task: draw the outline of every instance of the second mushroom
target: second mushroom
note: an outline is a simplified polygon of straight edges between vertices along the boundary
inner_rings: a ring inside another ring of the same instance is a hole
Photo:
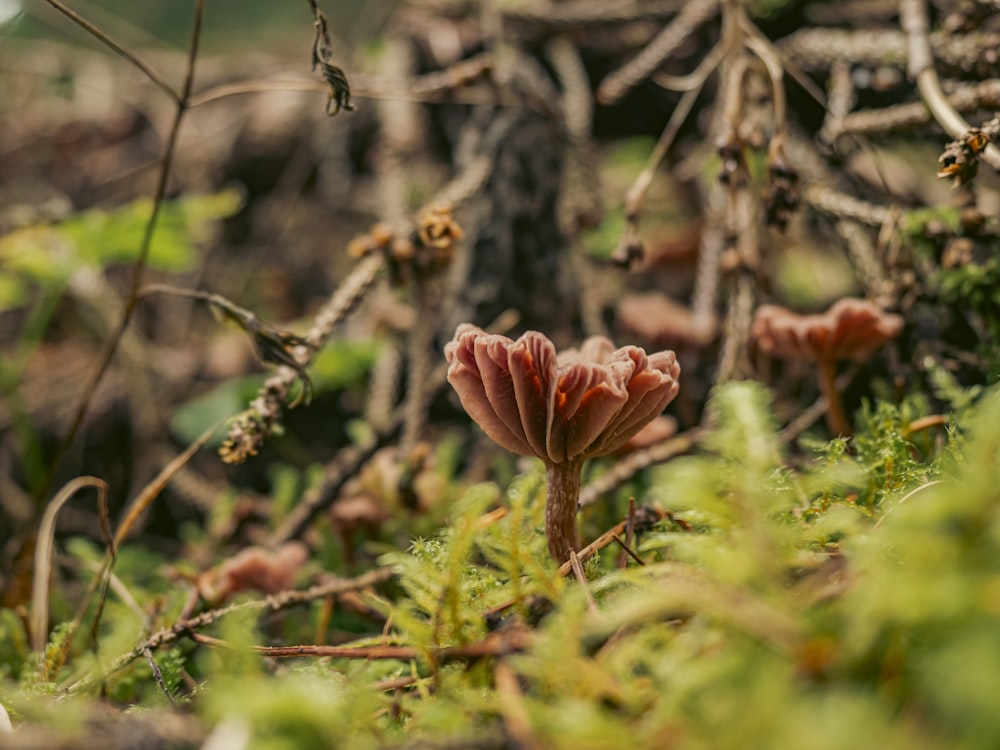
[[[545,527],[550,554],[560,564],[579,548],[576,519],[583,462],[588,458],[614,452],[660,413],[677,394],[680,369],[672,350],[648,355],[635,345],[616,349],[606,337],[589,337],[580,348],[557,353],[551,341],[539,332],[529,331],[516,340],[486,332],[464,323],[444,350],[449,363],[448,378],[466,411],[495,442],[513,452],[540,457],[547,467]]]
[[[833,435],[851,435],[853,431],[836,385],[836,361],[840,359],[862,360],[886,342],[899,334],[903,326],[903,317],[886,312],[870,301],[859,299],[845,298],[834,303],[824,314],[801,315],[776,305],[762,305],[756,312],[752,328],[755,340],[762,351],[782,359],[816,361],[820,391],[827,400],[827,425]]]

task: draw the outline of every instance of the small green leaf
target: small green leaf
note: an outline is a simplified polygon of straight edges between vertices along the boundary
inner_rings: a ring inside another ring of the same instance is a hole
[[[175,409],[171,422],[171,430],[177,438],[184,442],[193,442],[207,429],[227,417],[237,414],[242,411],[253,397],[260,384],[260,376],[249,376],[244,378],[225,382],[205,393],[181,405]],[[219,447],[226,434],[221,430],[208,445],[212,447]]]
[[[371,338],[366,340],[336,341],[326,345],[316,355],[309,369],[310,374],[318,390],[342,389],[361,384],[373,365],[379,349],[379,343]]]

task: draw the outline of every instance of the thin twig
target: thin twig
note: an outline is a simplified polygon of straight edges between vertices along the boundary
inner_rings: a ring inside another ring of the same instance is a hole
[[[302,340],[304,345],[293,347],[290,353],[296,366],[282,365],[275,374],[266,379],[246,411],[236,416],[229,429],[228,437],[219,451],[226,463],[239,463],[256,454],[279,422],[292,385],[301,379],[305,369],[339,323],[358,305],[379,278],[386,265],[385,256],[379,253],[373,253],[360,260],[319,311]],[[289,408],[297,406],[303,399],[296,399],[290,403]]]
[[[49,486],[79,430],[95,393],[109,366],[122,336],[130,322],[138,301],[138,296],[157,223],[166,194],[181,125],[189,105],[199,45],[204,7],[204,0],[197,0],[188,52],[186,72],[180,96],[174,95],[176,110],[168,135],[162,158],[150,216],[145,225],[139,247],[138,256],[132,267],[125,305],[117,328],[105,344],[100,356],[98,366],[84,388],[69,429],[52,461],[48,479],[44,484],[45,490]]]
[[[871,226],[882,227],[888,219],[892,218],[892,207],[873,203],[857,198],[850,194],[839,191],[827,185],[815,183],[807,186],[803,192],[803,200],[813,208],[818,211],[831,214],[842,218],[852,219]]]
[[[577,552],[571,550],[568,562],[576,579],[584,593],[587,603],[589,611],[595,614],[599,613],[599,609],[591,591],[590,590],[584,569]]]
[[[429,679],[415,675],[409,675],[381,680],[372,684],[372,689],[377,692],[387,692],[399,690],[399,689],[412,686],[421,681]]]
[[[384,429],[391,419],[395,406],[399,389],[403,364],[402,349],[396,339],[386,339],[373,366],[368,385],[368,397],[365,405],[364,420],[376,430]]]
[[[560,228],[565,236],[574,237],[582,227],[596,227],[600,222],[602,213],[600,183],[596,151],[591,135],[594,105],[590,82],[579,49],[566,38],[558,37],[548,44],[546,54],[562,90],[559,102],[559,109],[568,144],[567,155],[561,182],[557,217]]]
[[[613,537],[614,541],[618,543],[622,548],[623,552],[633,559],[636,563],[642,566],[646,565],[645,561],[640,558],[620,536],[616,534]]]
[[[790,442],[794,440],[827,412],[828,406],[828,401],[825,395],[821,395],[817,400],[798,415],[784,428],[780,432],[778,436],[780,441],[785,442]]]
[[[320,310],[304,337],[308,345],[316,351],[328,339],[336,325],[342,321],[358,304],[378,278],[384,267],[384,260],[371,256],[360,261]],[[288,381],[294,380],[296,374],[294,370],[290,370],[285,374]]]
[[[761,36],[747,34],[745,44],[765,65],[772,87],[772,100],[774,127],[773,140],[779,139],[783,140],[787,122],[787,109],[785,89],[783,81],[784,71],[779,58],[775,53],[774,47],[762,40]]]
[[[942,414],[930,415],[914,420],[904,429],[904,434],[909,436],[932,427],[936,427],[947,426],[950,416]]]
[[[482,641],[455,646],[424,648],[392,645],[360,646],[301,645],[289,646],[253,646],[250,650],[259,655],[270,658],[289,658],[306,657],[375,660],[387,659],[404,661],[431,658],[436,662],[473,660],[490,656],[501,656],[526,650],[533,641],[533,634],[526,630],[513,630],[488,634]],[[187,632],[188,637],[201,644],[219,648],[236,649],[232,645],[223,640],[192,631]]]
[[[883,264],[876,253],[876,246],[872,236],[872,230],[854,221],[839,218],[835,223],[835,230],[845,243],[856,274],[869,298],[887,308],[894,305],[894,283],[889,279]]]
[[[224,461],[237,463],[256,453],[280,419],[283,405],[291,385],[301,371],[288,367],[281,367],[277,373],[266,381],[247,410],[237,417],[230,429],[229,437],[222,447]],[[357,306],[378,279],[387,265],[386,254],[382,252],[373,252],[363,256],[314,319],[304,338],[307,346],[298,348],[296,355],[300,368],[304,368],[342,319]],[[447,183],[438,192],[416,215],[421,217],[439,205],[457,208],[479,192],[493,172],[496,154],[492,151],[475,157]],[[416,224],[397,230],[395,235],[402,237],[416,230]],[[390,434],[399,427],[395,424],[378,433],[382,435]],[[333,500],[326,497],[315,510]],[[297,534],[302,528],[298,528],[292,534]],[[346,481],[346,476],[336,481]]]
[[[659,67],[677,48],[686,39],[700,26],[712,18],[718,12],[719,0],[701,0],[686,3],[679,13],[642,51],[620,68],[610,74],[602,81],[597,90],[597,100],[606,105],[618,102],[625,94]]]
[[[144,655],[147,650],[151,652],[176,641],[188,633],[202,629],[235,612],[258,611],[273,612],[300,604],[374,586],[389,580],[395,575],[391,568],[377,568],[355,578],[346,579],[336,578],[303,590],[290,590],[271,595],[264,598],[241,602],[204,612],[194,617],[182,619],[170,626],[155,633],[138,645],[131,651],[115,659],[99,677],[82,677],[67,687],[62,694],[67,695],[78,692],[108,677]]]
[[[636,530],[635,526],[636,514],[636,502],[634,496],[630,496],[629,503],[628,514],[626,518],[625,539],[622,547],[631,545]],[[627,568],[627,558],[623,549],[618,559],[617,566],[622,569]]]
[[[412,452],[426,427],[429,405],[436,389],[431,375],[434,368],[435,354],[433,347],[435,334],[440,315],[439,292],[431,288],[432,280],[417,271],[409,274],[414,309],[418,311],[419,318],[409,332],[406,348],[408,361],[406,399],[403,406],[404,422],[399,447],[399,458],[404,461],[410,461]]]
[[[585,561],[607,546],[615,542],[617,537],[627,529],[631,520],[627,519],[620,522],[602,534],[598,538],[575,553],[578,561]],[[519,603],[520,599],[511,599],[482,612],[484,617],[494,616]],[[573,568],[571,560],[567,560],[559,567],[558,572],[561,577],[569,574]],[[665,512],[654,508],[650,508],[657,518],[673,517],[669,511]]]
[[[627,519],[620,522],[602,534],[592,542],[581,549],[576,554],[580,561],[585,561],[591,557],[602,549],[615,542],[615,538],[625,531],[629,522]],[[561,565],[558,572],[563,576],[567,575],[572,569],[571,563],[568,560]],[[661,518],[666,517],[667,513],[658,510],[654,508],[652,510]]]
[[[831,68],[828,86],[826,113],[823,124],[818,134],[820,140],[829,144],[834,144],[838,135],[844,132],[844,119],[848,116],[856,98],[856,92],[853,81],[850,67],[845,61],[836,61]]]
[[[612,3],[605,0],[575,0],[571,3],[548,0],[535,0],[531,3],[505,4],[499,10],[505,20],[556,28],[580,28],[590,26],[603,26],[616,23],[631,23],[646,19],[659,19],[674,14],[683,6],[690,4],[689,0],[653,0],[635,3]]]
[[[107,750],[174,750],[209,747],[204,744],[210,735],[204,721],[193,713],[174,710],[146,708],[140,711],[118,711],[106,703],[80,709],[79,715],[86,731],[68,731],[59,721],[24,721],[15,732],[1,735],[0,743],[5,750]],[[229,750],[243,750],[232,745],[223,745]]]
[[[874,68],[882,66],[905,67],[908,57],[906,34],[886,28],[850,30],[827,28],[804,28],[781,39],[777,45],[783,53],[810,71],[828,70],[835,60],[843,60],[853,65]],[[984,51],[996,48],[1000,36],[996,32],[961,34],[936,32],[929,35],[929,41],[934,58],[950,69],[966,71],[985,64]]]
[[[826,106],[826,99],[823,91],[807,73],[781,48],[773,43],[749,18],[746,13],[742,13],[738,20],[741,28],[748,39],[753,39],[759,46],[767,49],[777,60],[784,71],[794,80],[820,105]]]
[[[183,97],[153,69],[151,65],[143,60],[136,54],[113,39],[98,27],[66,6],[59,0],[46,0],[47,3],[92,35],[102,43],[116,53],[130,62],[149,78],[149,80],[166,93],[179,106]]]
[[[695,330],[704,331],[712,330],[716,324],[716,307],[720,277],[719,261],[726,242],[723,219],[728,202],[724,185],[714,180],[707,189],[704,213],[705,221],[699,242],[698,255],[694,286],[691,299],[692,319],[692,326]]]
[[[175,702],[165,682],[161,671],[154,658],[151,650],[147,648],[143,653],[150,668],[155,682],[171,704],[174,706]]]
[[[943,91],[935,68],[929,35],[929,25],[926,5],[923,0],[900,0],[900,24],[907,37],[908,73],[916,82],[922,97],[938,123],[952,138],[962,138],[972,127],[949,102]],[[981,155],[982,160],[995,170],[1000,171],[1000,149],[988,144]]]
[[[643,169],[626,192],[625,203],[626,220],[633,224],[637,223],[643,204],[645,195],[654,178],[656,170],[668,151],[681,127],[685,121],[700,93],[705,82],[723,58],[726,48],[720,43],[705,57],[692,74],[697,83],[685,91],[670,117]]]
[[[128,535],[137,521],[155,499],[162,491],[172,476],[184,466],[197,451],[201,449],[221,428],[225,422],[218,422],[207,430],[188,446],[185,450],[164,466],[154,479],[149,482],[130,504],[115,534],[113,545],[117,548]]]
[[[489,73],[494,65],[492,55],[487,52],[460,61],[444,69],[402,80],[390,80],[380,76],[356,75],[352,87],[352,95],[356,98],[383,99],[396,99],[419,102],[451,101],[460,103],[520,106],[516,100],[494,91],[457,91]],[[193,108],[228,97],[273,91],[303,91],[307,92],[328,90],[328,84],[306,78],[289,77],[281,79],[275,78],[254,79],[216,85],[192,96],[189,106]]]
[[[745,365],[746,349],[754,307],[755,289],[755,279],[747,272],[741,272],[732,280],[731,289],[728,299],[727,315],[723,325],[723,341],[715,383],[719,384],[727,382],[735,377]]]
[[[831,129],[828,138],[832,138],[841,133],[852,134],[886,135],[914,128],[932,121],[933,117],[925,103],[921,101],[858,111],[847,114]],[[1000,80],[992,79],[975,83],[962,83],[949,88],[946,94],[946,98],[953,108],[960,112],[988,108],[995,109],[1000,107]]]

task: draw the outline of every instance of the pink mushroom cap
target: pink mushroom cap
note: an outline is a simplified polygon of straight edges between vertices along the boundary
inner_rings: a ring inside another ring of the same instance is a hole
[[[776,305],[762,305],[756,312],[752,328],[753,336],[762,350],[780,358],[810,360],[862,359],[901,332],[904,322],[901,316],[886,312],[873,303],[862,299],[845,298],[838,301],[822,314],[801,315]]]
[[[516,340],[485,332],[471,324],[462,324],[444,351],[449,363],[448,378],[466,411],[495,442],[513,452],[536,456],[549,463],[566,463],[616,451],[662,411],[677,394],[680,369],[672,350],[648,355],[635,345],[617,348],[605,337],[589,337],[580,347],[557,354],[553,343],[540,332],[528,331]]]

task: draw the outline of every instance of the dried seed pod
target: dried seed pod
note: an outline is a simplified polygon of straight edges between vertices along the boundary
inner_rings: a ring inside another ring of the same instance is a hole
[[[799,181],[799,173],[787,163],[780,149],[771,158],[769,164],[769,183],[764,196],[765,221],[768,226],[776,227],[783,232],[786,228],[791,214],[797,209],[800,202]]]
[[[936,175],[939,178],[951,178],[954,187],[959,187],[971,183],[977,175],[980,158],[980,154],[985,150],[990,141],[990,137],[982,129],[972,128],[963,137],[948,143],[938,160],[941,166]]]

